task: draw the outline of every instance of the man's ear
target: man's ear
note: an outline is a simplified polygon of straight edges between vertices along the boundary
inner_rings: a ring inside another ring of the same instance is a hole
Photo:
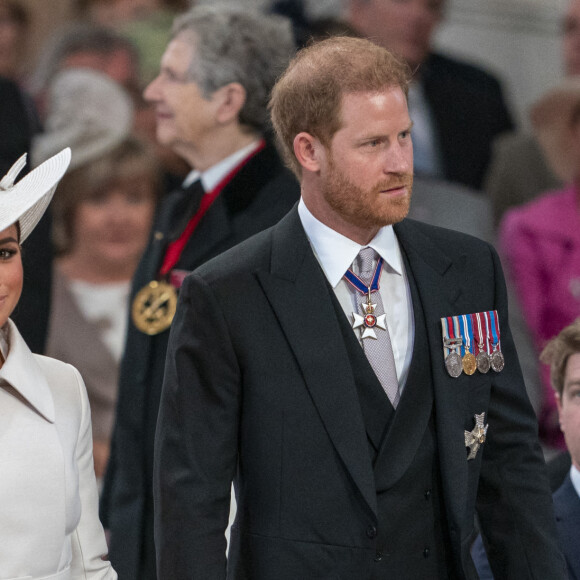
[[[321,167],[321,162],[326,154],[325,149],[319,139],[306,132],[301,132],[295,136],[293,144],[295,156],[302,167],[306,170],[314,173],[319,171]]]
[[[246,100],[246,91],[240,83],[234,82],[223,86],[214,92],[211,99],[215,99],[218,106],[216,112],[216,118],[219,123],[227,124],[232,121],[238,121],[240,112],[244,105]]]
[[[558,417],[561,431],[564,432],[565,429],[563,424],[562,423],[562,395],[560,395],[557,391],[555,394],[555,399],[557,407]]]

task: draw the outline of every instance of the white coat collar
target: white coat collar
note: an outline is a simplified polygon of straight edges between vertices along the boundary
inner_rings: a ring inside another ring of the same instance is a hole
[[[7,323],[1,330],[5,334],[9,348],[5,361],[0,371],[0,380],[6,381],[10,385],[37,411],[50,422],[54,423],[55,419],[54,403],[51,391],[47,381],[36,359],[26,344],[13,322],[9,319]]]

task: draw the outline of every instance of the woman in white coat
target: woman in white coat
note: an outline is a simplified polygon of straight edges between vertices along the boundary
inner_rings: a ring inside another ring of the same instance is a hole
[[[14,185],[15,179],[25,163],[24,155],[0,182],[0,580],[115,580],[117,575],[105,559],[107,549],[103,529],[98,518],[98,497],[93,467],[90,414],[84,383],[74,367],[47,357],[32,354],[9,316],[17,305],[22,288],[23,277],[20,246],[40,219],[70,161],[70,150],[66,149],[41,165]]]

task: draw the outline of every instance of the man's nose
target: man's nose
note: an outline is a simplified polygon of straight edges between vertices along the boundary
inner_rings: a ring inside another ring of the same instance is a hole
[[[411,173],[413,166],[413,158],[412,143],[401,144],[397,142],[389,150],[386,156],[384,166],[384,173]]]

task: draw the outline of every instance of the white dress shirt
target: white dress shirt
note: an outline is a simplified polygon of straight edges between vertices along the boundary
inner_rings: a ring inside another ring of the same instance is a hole
[[[251,155],[259,147],[262,142],[261,140],[257,140],[232,154],[214,165],[203,172],[193,169],[186,177],[183,183],[183,187],[185,188],[194,183],[197,179],[201,179],[204,191],[210,194],[223,178],[247,157]]]
[[[580,472],[573,464],[571,467],[570,474],[571,480],[574,488],[578,496],[580,497]]]
[[[402,392],[409,370],[412,355],[414,336],[414,321],[409,284],[403,263],[400,247],[392,226],[384,226],[369,244],[384,260],[384,264],[379,282],[381,296],[386,316],[388,330],[391,340],[400,392]],[[360,250],[364,247],[328,227],[314,217],[301,198],[298,208],[300,218],[315,255],[335,293],[349,321],[353,320],[352,313],[356,312],[360,314],[355,295],[350,285],[344,278],[344,274],[351,266]],[[361,333],[354,329],[357,338],[361,341]]]

